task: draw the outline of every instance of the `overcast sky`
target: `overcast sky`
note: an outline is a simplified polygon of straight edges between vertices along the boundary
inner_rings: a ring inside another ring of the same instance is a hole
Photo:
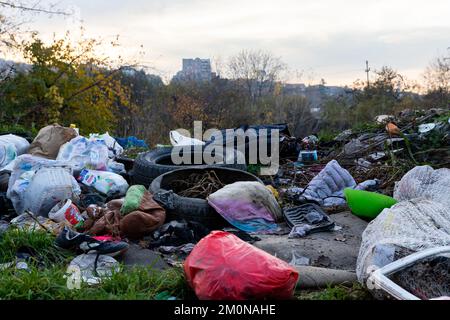
[[[260,49],[267,50],[282,58],[292,70],[305,70],[307,74],[298,80],[293,72],[289,77],[289,81],[312,82],[324,78],[328,84],[350,84],[358,78],[364,78],[365,59],[369,60],[372,70],[388,64],[409,78],[419,80],[421,74],[431,59],[439,55],[450,55],[447,49],[450,45],[450,0],[250,0],[60,0],[60,7],[75,9],[74,19],[36,17],[33,28],[42,33],[44,37],[50,38],[54,32],[61,35],[68,29],[76,29],[76,18],[81,18],[87,36],[108,39],[119,33],[123,54],[130,59],[136,59],[153,68],[155,72],[168,78],[181,68],[182,57],[220,58],[224,60],[242,49]],[[142,44],[145,54],[140,54]]]

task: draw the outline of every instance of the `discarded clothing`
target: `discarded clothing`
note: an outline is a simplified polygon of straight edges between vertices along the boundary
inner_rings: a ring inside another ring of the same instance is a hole
[[[363,190],[370,187],[376,186],[377,182],[373,180],[366,181],[358,185],[354,179],[346,169],[342,168],[336,160],[331,160],[322,171],[312,179],[305,189],[298,189],[298,198],[304,198],[310,201],[314,201],[323,206],[336,206],[345,205],[344,190],[346,188],[354,188],[359,190]]]
[[[87,218],[84,223],[84,230],[87,234],[92,235],[98,236],[109,235],[116,237],[120,236],[120,219],[121,221],[120,209],[124,200],[118,199],[109,202],[104,206],[91,205],[86,208],[86,212]]]
[[[265,187],[261,182],[237,182],[227,185],[207,197],[208,203],[225,219],[234,226],[246,232],[274,232],[278,230],[278,226],[275,222],[282,219],[282,212],[272,192]]]
[[[303,195],[306,199],[315,201],[322,205],[327,206],[334,205],[345,204],[343,189],[349,187],[353,188],[357,185],[354,179],[346,169],[342,168],[336,160],[331,160],[318,175],[313,178],[303,192]]]
[[[141,199],[138,207],[122,217],[121,210],[124,203],[123,199],[112,200],[103,206],[90,205],[86,210],[87,219],[84,224],[85,230],[88,234],[95,235],[104,235],[121,236],[133,239],[139,239],[149,235],[158,228],[163,225],[165,218],[165,210],[159,204],[154,201],[150,192],[146,191]]]
[[[78,135],[76,129],[63,127],[58,124],[54,124],[45,127],[40,130],[38,134],[34,140],[31,144],[29,150],[29,154],[36,156],[55,160],[57,157],[60,150],[61,146],[70,141]]]
[[[165,221],[166,216],[165,209],[160,206],[153,198],[153,196],[149,191],[145,191],[140,200],[139,205],[136,209],[126,214],[121,218],[120,227],[121,234],[129,238],[138,239],[151,234],[155,230],[162,226]]]

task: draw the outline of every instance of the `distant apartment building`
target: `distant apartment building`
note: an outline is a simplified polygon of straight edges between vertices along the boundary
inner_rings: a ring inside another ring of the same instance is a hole
[[[211,72],[211,66],[210,59],[204,59],[197,58],[193,59],[182,59],[182,70],[177,73],[173,78],[173,80],[178,81],[197,81],[201,82],[204,81],[209,82],[216,75]]]

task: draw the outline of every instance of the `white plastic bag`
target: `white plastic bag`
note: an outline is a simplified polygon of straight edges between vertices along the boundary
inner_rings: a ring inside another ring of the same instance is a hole
[[[88,186],[91,186],[101,193],[110,196],[116,195],[119,196],[124,196],[128,190],[129,186],[125,179],[121,176],[112,172],[100,171],[84,169],[80,174],[79,181]]]
[[[15,135],[10,134],[6,135],[0,135],[0,170],[13,161],[16,157],[21,155],[27,152],[30,145],[26,139]]]
[[[47,196],[51,200],[62,196],[51,191],[52,183],[55,190],[65,189],[64,194],[68,194],[68,197],[60,199],[53,204],[53,207],[59,200],[63,200],[77,195],[81,192],[75,179],[73,178],[71,166],[61,161],[50,160],[26,154],[18,157],[10,164],[12,172],[8,184],[7,196],[11,201],[17,213],[21,214],[27,209],[31,210],[34,214],[41,210],[39,205]],[[56,176],[47,173],[45,178],[41,177],[33,184],[33,188],[29,193],[27,191],[34,178],[36,173],[45,168],[50,168],[55,171]],[[44,210],[48,210],[46,205]]]
[[[61,147],[57,157],[57,160],[69,162],[73,166],[74,170],[78,170],[80,171],[85,168],[96,170],[101,170],[106,171],[108,167],[109,151],[105,141],[94,138],[88,139],[82,136],[78,136],[73,139]]]
[[[47,217],[50,210],[60,201],[68,199],[76,199],[81,192],[78,184],[67,168],[42,168],[34,174],[30,181],[28,188],[25,190],[23,202],[24,204],[24,209],[32,212],[33,214]]]
[[[182,135],[179,132],[175,131],[170,131],[170,140],[172,145],[175,146],[179,146],[198,145],[203,145],[206,143],[202,141],[194,138],[190,138]]]
[[[103,134],[90,134],[89,139],[103,140],[107,146],[109,150],[109,158],[113,158],[123,153],[124,150],[122,146],[111,136],[110,136],[108,132],[107,132]]]

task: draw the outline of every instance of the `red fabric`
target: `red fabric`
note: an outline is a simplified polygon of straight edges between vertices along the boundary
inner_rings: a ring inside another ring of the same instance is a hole
[[[202,300],[235,300],[258,299],[287,299],[291,298],[298,279],[298,272],[287,263],[243,241],[231,233],[220,231],[213,231],[196,245],[185,261],[184,266],[187,281],[194,290],[198,298]]]

